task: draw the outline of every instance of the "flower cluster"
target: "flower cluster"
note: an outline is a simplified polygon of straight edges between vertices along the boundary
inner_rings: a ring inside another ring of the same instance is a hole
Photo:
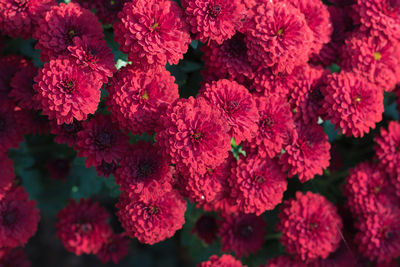
[[[207,212],[198,217],[191,231],[208,246],[218,239],[222,252],[233,252],[238,258],[259,252],[268,240],[266,228],[272,226],[269,213],[279,212],[275,229],[287,254],[269,260],[265,266],[335,266],[340,263],[355,265],[366,259],[377,264],[388,264],[400,255],[400,123],[393,121],[375,137],[375,157],[351,166],[343,191],[346,201],[345,207],[336,207],[328,192],[312,193],[308,190],[316,177],[330,174],[336,164],[328,170],[335,146],[326,133],[327,127],[335,128],[341,137],[363,138],[384,118],[384,94],[400,96],[400,3],[395,0],[180,0],[110,0],[74,0],[58,4],[53,0],[1,0],[0,5],[0,32],[11,38],[35,39],[35,48],[40,50],[40,63],[17,55],[0,56],[0,266],[18,257],[19,266],[29,265],[20,249],[36,231],[40,213],[15,176],[10,150],[17,147],[26,134],[51,134],[55,143],[68,145],[72,156],[85,158],[85,166],[96,170],[99,176],[113,177],[121,192],[117,202],[115,215],[123,229],[122,233],[113,232],[109,211],[91,199],[71,200],[57,215],[57,235],[67,251],[77,254],[94,254],[103,262],[117,262],[128,253],[130,237],[150,246],[171,237],[184,226],[188,200],[192,206]],[[72,168],[70,159],[48,157],[43,170],[55,179],[66,180]],[[243,264],[231,255],[212,256],[198,267],[239,267]],[[197,74],[203,76],[189,96],[184,92],[195,78],[186,73],[180,77],[179,69],[198,67]],[[353,241],[350,245],[363,259],[351,259],[344,243],[343,228]],[[8,50],[0,45],[0,54],[7,54]],[[355,222],[349,230],[345,219]]]

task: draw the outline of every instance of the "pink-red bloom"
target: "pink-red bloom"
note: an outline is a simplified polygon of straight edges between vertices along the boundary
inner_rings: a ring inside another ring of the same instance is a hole
[[[41,50],[41,58],[44,62],[62,55],[69,55],[68,47],[73,45],[73,39],[76,37],[81,37],[85,36],[89,38],[103,39],[103,33],[101,25],[96,16],[88,10],[83,8],[79,4],[73,3],[66,4],[62,3],[60,5],[52,6],[50,10],[39,20],[39,25],[34,34],[34,38],[38,40],[36,48]]]
[[[388,40],[383,38],[371,36],[367,33],[363,32],[354,32],[349,38],[345,40],[345,44],[342,48],[341,55],[341,65],[345,70],[353,72],[363,77],[372,83],[376,84],[377,87],[386,91],[392,91],[399,80],[400,72],[400,43]]]
[[[330,154],[330,144],[328,140],[328,137],[321,126],[317,124],[300,124],[302,123],[296,125],[297,138],[293,139],[291,144],[287,145],[283,154],[280,158],[280,163],[282,164],[285,171],[289,171],[289,176],[293,176],[297,174],[300,181],[305,182],[311,179],[316,175],[322,175],[324,170],[329,166]]]
[[[111,116],[113,120],[118,122],[121,128],[127,131],[130,131],[135,134],[141,134],[145,132],[152,134],[158,125],[160,116],[165,113],[166,108],[179,97],[177,84],[174,83],[175,79],[167,70],[161,69],[151,70],[147,72],[135,69],[131,65],[120,70],[113,78],[110,85],[107,89],[109,93],[108,99],[106,103],[112,114]]]
[[[228,153],[230,149],[230,142],[231,138],[228,133],[229,129],[221,117],[221,113],[208,103],[202,98],[195,99],[191,97],[188,99],[181,99],[167,109],[165,115],[161,117],[161,129],[157,132],[156,138],[163,154],[166,157],[174,164],[176,164],[177,169],[187,170],[191,173],[196,173],[202,176],[208,169],[212,169],[220,165],[228,157]]]
[[[39,75],[34,79],[36,83],[33,88],[37,91],[36,99],[40,102],[40,107],[45,115],[49,116],[49,119],[56,119],[58,124],[71,124],[75,118],[78,121],[86,120],[87,116],[95,112],[100,101],[100,89],[101,83],[97,80],[96,76],[90,73],[86,73],[83,68],[76,64],[68,58],[58,58],[45,64],[44,68],[40,70]]]
[[[116,171],[115,176],[116,182],[121,185],[121,190],[126,192],[136,194],[135,198],[146,200],[155,199],[172,190],[172,185],[173,181],[171,168],[166,160],[160,154],[157,148],[148,142],[138,142],[124,154]]]
[[[0,202],[0,247],[8,247],[13,248],[19,246],[24,246],[27,242],[36,232],[40,217],[39,216],[39,211],[36,207],[36,202],[28,199],[28,195],[22,187],[12,187]]]
[[[217,42],[218,44],[222,44],[224,40],[231,38],[239,27],[241,18],[244,11],[244,7],[240,0],[225,1],[223,0],[183,0],[182,4],[185,9],[186,20],[190,26],[190,30],[194,34],[196,39],[206,43],[212,40]]]
[[[234,251],[237,257],[247,256],[251,253],[255,253],[259,251],[264,243],[264,239],[266,232],[266,223],[262,217],[251,214],[236,214],[238,215],[224,216],[218,233],[221,238],[222,251]]]
[[[284,2],[278,2],[262,1],[254,10],[254,15],[249,23],[246,42],[248,50],[248,56],[253,65],[257,67],[271,67],[274,73],[285,72],[291,73],[296,66],[305,64],[308,60],[311,49],[313,46],[313,33],[307,24],[305,17],[299,10],[288,3]]]
[[[362,77],[350,72],[342,72],[339,74],[334,73],[326,80],[327,86],[323,88],[324,101],[323,108],[326,113],[326,119],[329,120],[347,136],[362,137],[372,129],[375,128],[375,124],[381,121],[384,108],[383,103],[383,90],[368,82]]]
[[[258,132],[254,139],[248,144],[252,147],[258,147],[259,153],[263,156],[267,155],[272,158],[280,154],[282,149],[287,145],[291,137],[294,133],[295,124],[294,123],[292,113],[288,104],[284,103],[284,98],[276,95],[272,95],[269,97],[260,97],[255,99],[255,100],[259,115],[258,128]]]
[[[87,36],[77,37],[79,36],[73,38],[73,44],[68,47],[69,55],[73,57],[76,61],[76,64],[84,67],[86,71],[92,71],[99,76],[99,78],[105,83],[107,83],[108,79],[113,76],[113,73],[117,70],[115,69],[114,56],[111,50],[107,45],[106,41],[95,38],[88,38]]]
[[[400,212],[397,207],[392,209],[381,206],[378,210],[360,218],[356,223],[356,227],[359,231],[355,237],[355,242],[358,246],[359,252],[370,260],[380,263],[388,263],[400,256]]]
[[[77,143],[78,137],[78,133],[83,129],[82,126],[82,122],[80,121],[73,120],[73,122],[69,124],[60,124],[62,125],[57,124],[57,121],[50,121],[50,128],[51,133],[55,135],[54,141],[59,144],[66,144],[70,147],[72,147]]]
[[[189,29],[184,19],[182,10],[175,1],[163,0],[159,1],[153,0],[139,0],[126,3],[123,9],[118,15],[119,21],[114,24],[115,39],[120,45],[121,51],[129,55],[129,59],[136,68],[147,69],[153,67],[164,66],[167,62],[170,64],[177,64],[187,50],[190,42]]]
[[[233,256],[226,254],[225,254],[220,257],[219,257],[216,255],[212,255],[208,260],[201,263],[196,266],[198,267],[247,267],[246,265],[242,265],[242,263],[238,260],[233,257]]]
[[[77,141],[74,147],[78,152],[78,157],[86,157],[85,163],[86,167],[97,166],[101,165],[103,161],[110,163],[120,159],[128,146],[128,136],[121,132],[117,125],[112,122],[109,116],[106,116],[98,113],[96,116],[82,124],[82,130],[77,133]]]
[[[320,195],[309,192],[305,194],[297,191],[295,199],[291,199],[284,202],[279,215],[280,221],[277,228],[282,231],[281,243],[285,246],[287,252],[294,254],[303,261],[312,261],[319,258],[327,258],[331,253],[337,249],[341,240],[341,236],[340,232],[343,226],[342,221],[334,205]]]
[[[146,201],[138,199],[136,196],[130,197],[127,193],[123,193],[120,197],[120,199],[116,206],[118,209],[117,215],[119,220],[129,236],[133,238],[137,238],[139,242],[151,245],[162,241],[173,236],[177,230],[181,229],[185,221],[184,214],[186,210],[186,202],[175,190],[164,194],[155,199],[150,199]]]
[[[102,247],[112,232],[109,225],[107,223],[109,216],[108,212],[96,202],[92,202],[91,200],[86,200],[82,199],[78,202],[71,200],[64,209],[60,210],[57,215],[58,221],[56,226],[57,228],[57,236],[62,242],[65,248],[69,251],[79,256],[84,253],[89,254],[96,254]]]
[[[375,142],[376,144],[374,149],[379,160],[380,165],[384,166],[385,170],[392,175],[396,175],[400,170],[400,155],[399,151],[400,145],[400,123],[396,121],[390,121],[387,129],[381,127],[379,135],[375,137]]]
[[[200,96],[205,98],[209,103],[221,111],[222,116],[226,121],[227,124],[230,129],[228,133],[231,137],[235,138],[236,143],[239,144],[244,140],[251,140],[256,134],[258,130],[257,124],[259,117],[255,101],[252,96],[245,87],[234,81],[231,81],[224,79],[214,82],[213,82],[204,86],[200,94]]]
[[[251,153],[250,155],[248,154],[246,158],[239,159],[236,168],[232,170],[231,178],[230,182],[240,211],[246,213],[254,213],[258,216],[267,210],[273,210],[276,205],[282,202],[283,194],[286,190],[287,185],[286,174],[281,170],[281,166],[278,165],[277,160]]]
[[[49,10],[51,6],[56,5],[56,1],[52,0],[6,0],[0,2],[0,31],[4,34],[8,35],[13,38],[16,38],[20,36],[25,39],[30,38],[38,25],[38,20]]]

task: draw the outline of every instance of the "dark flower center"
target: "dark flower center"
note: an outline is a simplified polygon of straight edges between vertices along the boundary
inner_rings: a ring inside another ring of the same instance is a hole
[[[72,80],[61,81],[59,88],[60,87],[62,91],[68,94],[72,93],[74,91],[75,87],[75,82]]]
[[[283,28],[279,28],[277,31],[276,35],[279,37],[281,37],[283,35],[284,31],[284,29]]]
[[[92,48],[90,48],[86,54],[86,61],[94,64],[98,64],[97,63],[99,60],[98,53],[99,55],[98,51]]]
[[[256,182],[260,184],[264,182],[265,180],[265,178],[264,177],[259,175],[259,176],[256,177]]]
[[[158,22],[155,22],[152,26],[153,31],[158,31],[158,30],[160,26]]]
[[[242,224],[238,226],[238,232],[239,236],[245,239],[252,237],[254,230],[252,226],[247,224]]]
[[[152,206],[152,208],[151,206],[149,210],[151,214],[155,214],[159,213],[159,208],[156,206]]]
[[[3,216],[3,222],[6,226],[10,226],[14,224],[16,221],[16,216],[15,212],[11,211],[9,211],[4,215]]]
[[[382,54],[379,52],[374,52],[373,55],[374,59],[377,61],[381,60],[382,58]]]
[[[191,136],[191,137],[195,142],[199,142],[202,138],[203,136],[201,132],[193,132]]]
[[[388,240],[394,237],[394,234],[392,230],[391,230],[389,226],[384,226],[384,227],[380,229],[381,234],[384,238]]]
[[[261,129],[266,129],[264,128],[270,129],[272,126],[273,128],[274,122],[270,117],[266,117],[262,120],[261,121]]]
[[[213,19],[217,18],[217,16],[221,13],[221,9],[222,10],[220,5],[214,5],[216,6],[210,5],[208,9],[208,13],[211,18]]]
[[[93,228],[91,224],[89,223],[81,223],[79,229],[80,227],[81,232],[85,233],[86,234],[91,232]]]
[[[103,161],[101,165],[102,171],[106,174],[110,174],[114,172],[116,170],[117,166],[115,163],[116,162],[108,163],[104,161]]]
[[[313,230],[317,229],[319,225],[317,224],[319,223],[309,223],[309,228]]]
[[[137,174],[139,178],[145,178],[149,176],[152,172],[154,168],[155,165],[154,162],[153,162],[149,160],[145,160],[147,161],[140,162],[137,168]]]
[[[227,111],[229,114],[233,114],[234,113],[239,109],[240,105],[241,104],[237,101],[233,100],[232,102],[231,100],[228,104]]]
[[[225,41],[227,42],[227,46],[232,57],[236,57],[237,58],[241,56],[242,55],[246,54],[247,49],[246,45],[244,41],[244,35],[240,34],[236,34],[236,35],[231,38],[232,39]]]
[[[24,9],[26,8],[28,3],[27,2],[29,1],[25,0],[15,0],[15,4],[17,5],[19,9]]]
[[[149,96],[147,90],[144,90],[141,96],[141,99],[146,100],[150,99],[149,98]]]
[[[113,136],[112,134],[108,132],[102,131],[96,136],[95,141],[96,146],[100,149],[103,150],[112,146],[112,142]]]
[[[312,90],[311,94],[311,98],[316,102],[321,102],[319,101],[323,100],[323,96],[321,90],[318,88],[314,88],[314,90]]]

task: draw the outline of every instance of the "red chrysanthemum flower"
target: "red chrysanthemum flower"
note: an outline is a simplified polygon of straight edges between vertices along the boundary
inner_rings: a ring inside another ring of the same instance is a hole
[[[2,101],[0,98],[0,153],[5,152],[9,149],[18,147],[19,142],[23,141],[23,130],[17,119],[17,113],[9,102]]]
[[[230,149],[230,142],[231,138],[227,132],[229,128],[221,118],[220,112],[207,103],[203,98],[195,99],[192,97],[188,99],[181,99],[167,109],[166,114],[161,117],[161,129],[156,133],[156,138],[160,147],[164,155],[170,159],[171,163],[175,164],[178,170],[186,170],[193,174],[204,175],[208,169],[213,169],[222,163],[228,157],[228,153]]]
[[[115,175],[116,182],[121,185],[121,190],[122,190],[128,193],[134,193],[139,200],[149,201],[149,199],[157,199],[165,193],[171,191],[173,181],[171,168],[168,163],[160,154],[157,148],[148,142],[138,142],[129,150],[125,153],[120,162],[120,165],[117,169]]]
[[[73,3],[66,4],[62,3],[57,6],[53,6],[39,21],[39,25],[34,34],[34,38],[38,40],[36,48],[41,50],[41,58],[44,62],[61,55],[69,55],[67,48],[74,43],[73,42],[74,37],[81,37],[85,36],[89,38],[103,39],[103,33],[101,25],[96,16],[88,10],[83,8],[79,4]]]
[[[245,87],[234,81],[231,81],[224,79],[214,82],[213,82],[204,86],[200,93],[200,96],[205,98],[209,103],[221,111],[222,116],[226,121],[227,124],[230,129],[228,133],[230,137],[235,138],[236,143],[239,144],[244,140],[251,140],[256,135],[258,128],[257,123],[259,119],[258,111],[254,100],[252,96]]]
[[[52,179],[65,181],[68,176],[69,176],[71,169],[71,165],[70,160],[61,158],[56,158],[49,160],[46,164],[46,168],[49,175]]]
[[[308,26],[311,30],[313,34],[313,43],[312,52],[319,53],[324,44],[326,44],[330,41],[330,37],[333,31],[333,27],[330,18],[330,14],[326,5],[322,1],[318,0],[281,0],[282,2],[286,2],[291,4],[295,7],[299,9],[304,16],[306,20]]]
[[[115,161],[108,163],[103,160],[101,164],[96,166],[95,166],[98,176],[110,177],[108,176],[113,175],[114,175],[117,169],[118,165],[119,164]]]
[[[240,0],[227,1],[221,0],[183,0],[182,5],[185,10],[186,20],[190,26],[191,32],[195,35],[195,39],[200,39],[201,42],[209,43],[212,40],[216,42],[220,45],[226,40],[231,38],[239,27],[241,18],[244,11],[244,7]]]
[[[93,0],[94,7],[96,10],[96,15],[103,23],[104,24],[112,24],[118,20],[118,13],[122,10],[125,3],[130,2],[129,0]],[[76,1],[80,2],[83,0],[78,0]]]
[[[129,244],[130,240],[126,238],[125,232],[120,234],[113,234],[109,237],[108,238],[101,248],[97,254],[98,258],[102,261],[103,264],[107,263],[111,261],[115,264],[119,264],[118,263],[121,259],[122,258],[128,254]]]
[[[144,201],[137,198],[135,196],[131,197],[126,193],[122,194],[119,201],[116,206],[119,210],[117,213],[119,220],[129,236],[133,238],[137,238],[141,243],[154,244],[162,241],[173,236],[177,230],[181,229],[185,221],[184,214],[186,210],[186,202],[175,190],[164,194],[155,199],[151,199],[148,201]]]
[[[329,254],[337,249],[341,240],[342,221],[334,205],[320,195],[309,192],[305,194],[297,191],[296,198],[284,202],[279,215],[280,220],[278,228],[282,233],[281,241],[288,253],[294,254],[303,261],[311,261],[320,258],[327,258]]]
[[[224,187],[227,179],[230,175],[230,168],[229,163],[226,161],[220,165],[212,169],[211,168],[207,169],[206,173],[202,175],[192,174],[189,172],[182,171],[179,173],[174,173],[177,178],[177,186],[181,194],[189,198],[190,201],[197,204],[202,205],[213,202],[225,189]]]
[[[251,92],[257,96],[264,96],[269,97],[274,95],[278,95],[284,97],[286,97],[292,89],[290,84],[295,80],[295,76],[292,72],[291,74],[285,73],[274,73],[271,68],[265,68],[257,71],[253,80],[249,88]]]
[[[290,138],[294,133],[294,129],[295,127],[291,110],[289,105],[285,103],[285,99],[276,95],[272,95],[269,97],[264,97],[256,98],[255,100],[260,118],[258,122],[258,132],[254,140],[248,144],[252,147],[258,147],[258,151],[263,156],[267,155],[272,158],[280,154],[285,145],[289,142]]]
[[[234,257],[230,255],[225,254],[220,257],[219,257],[216,255],[212,255],[207,261],[201,262],[201,263],[196,266],[198,267],[247,267],[246,265],[242,265],[242,263],[238,260],[234,258]]]
[[[306,65],[296,69],[295,79],[291,83],[291,91],[289,95],[291,106],[295,119],[299,119],[306,123],[318,123],[318,117],[323,115],[322,106],[324,98],[320,89],[326,86],[325,81],[326,81],[325,77],[327,73],[320,67],[313,67]]]
[[[281,256],[280,256],[270,259],[264,267],[307,267],[307,265],[298,259],[297,258],[285,255]],[[346,266],[349,267],[351,266]]]
[[[31,263],[23,250],[19,248],[15,249],[5,248],[0,248],[0,266],[15,267],[31,267]]]
[[[186,191],[190,200],[194,193],[197,197],[193,200],[197,202],[199,207],[201,207],[206,211],[220,212],[223,214],[227,214],[238,213],[239,207],[236,202],[236,196],[233,194],[230,180],[233,179],[231,172],[236,166],[236,160],[230,152],[227,159],[210,173],[210,169],[203,177],[196,177],[193,179],[189,179],[187,183],[190,189]],[[214,199],[208,203],[207,199]]]
[[[35,101],[34,97],[36,93],[33,87],[34,82],[34,78],[38,73],[38,69],[33,64],[29,62],[29,63],[16,73],[13,77],[10,82],[11,90],[9,95],[20,108],[30,110],[36,109],[38,107],[38,103]]]
[[[11,93],[12,88],[10,84],[12,79],[17,72],[26,67],[29,63],[28,61],[19,56],[11,55],[9,55],[4,57],[0,57],[0,99],[3,100],[8,100],[12,101],[12,100],[9,96],[10,91]]]
[[[97,254],[112,232],[110,227],[107,223],[109,216],[106,210],[97,203],[90,200],[81,199],[78,203],[71,199],[68,205],[63,209],[59,211],[57,215],[58,221],[56,226],[57,228],[57,236],[62,242],[65,248],[69,251],[79,256],[83,253],[90,254]]]
[[[356,228],[360,230],[355,237],[355,243],[358,244],[358,249],[361,254],[371,260],[380,263],[388,263],[400,256],[400,212],[397,208],[390,209],[382,206],[375,212],[373,212],[365,216],[360,217],[356,224]]]
[[[297,138],[294,138],[291,143],[284,148],[285,152],[280,158],[280,162],[283,166],[283,171],[289,171],[289,176],[291,177],[297,174],[299,179],[303,183],[311,179],[316,175],[322,175],[324,170],[329,166],[330,154],[330,144],[328,140],[328,137],[321,126],[317,124],[297,124],[296,128],[297,134]]]
[[[257,253],[261,248],[264,241],[265,236],[266,232],[266,223],[262,217],[251,214],[236,214],[238,215],[224,216],[218,233],[221,238],[222,250],[223,252],[230,251],[234,251],[239,258],[243,256],[247,256],[251,253]]]
[[[390,183],[386,173],[373,163],[368,162],[364,162],[352,169],[351,169],[345,185],[343,189],[343,193],[347,198],[347,207],[351,210],[354,215],[360,215],[376,211],[380,205],[388,205],[396,201],[395,193],[391,184]]]
[[[383,38],[370,36],[366,33],[362,32],[354,32],[345,42],[345,44],[342,49],[341,56],[342,61],[341,64],[344,70],[353,72],[365,78],[370,82],[376,84],[378,88],[383,89],[386,91],[392,91],[399,79],[400,73],[400,43],[387,40]]]
[[[106,103],[112,115],[113,120],[117,121],[122,128],[127,131],[131,131],[135,134],[141,134],[145,132],[152,134],[157,125],[161,114],[165,113],[165,109],[173,102],[179,98],[178,89],[178,85],[174,83],[175,79],[167,70],[163,69],[151,70],[147,72],[135,69],[131,65],[121,69],[113,78],[110,85],[107,89],[109,93],[108,99]]]
[[[305,17],[299,10],[288,3],[283,2],[273,3],[268,1],[264,1],[254,9],[255,13],[249,24],[246,42],[248,49],[248,55],[251,62],[258,67],[271,67],[274,73],[281,72],[286,72],[291,73],[296,66],[305,64],[308,60],[311,49],[313,45],[313,33],[307,24]]]
[[[72,45],[68,46],[69,55],[76,59],[76,64],[87,68],[87,70],[95,72],[104,83],[107,83],[109,77],[112,77],[114,72],[116,71],[115,66],[114,60],[114,56],[111,50],[107,45],[106,41],[93,38],[88,38],[85,36],[80,37],[74,37]]]
[[[36,99],[39,101],[44,114],[49,116],[49,119],[56,119],[58,124],[71,124],[75,118],[78,121],[86,120],[87,116],[95,112],[100,101],[100,90],[101,84],[97,79],[95,75],[86,73],[83,68],[77,65],[69,59],[65,58],[59,58],[46,63],[44,67],[34,79],[36,83],[33,88],[37,91]]]
[[[52,0],[6,0],[0,2],[0,29],[2,33],[8,35],[13,38],[16,38],[20,36],[25,39],[27,39],[31,37],[38,24],[38,20],[49,10],[51,6],[56,5],[56,1]]]
[[[207,46],[202,46],[201,49],[204,54],[202,58],[205,64],[205,71],[212,71],[214,76],[215,75],[220,78],[227,78],[239,80],[244,79],[241,77],[252,78],[254,75],[253,70],[247,57],[247,49],[245,41],[245,35],[237,32],[233,37],[224,41],[220,46],[216,42],[212,42]]]
[[[118,15],[120,20],[114,24],[115,39],[120,45],[121,51],[127,54],[135,67],[143,69],[147,69],[154,66],[164,66],[167,62],[170,64],[177,64],[187,50],[190,42],[189,29],[183,17],[183,11],[176,2],[168,0],[163,0],[159,1],[137,0],[125,4],[123,9]]]
[[[13,183],[15,177],[13,164],[14,165],[13,161],[9,159],[9,158],[6,154],[2,153],[0,153],[0,201],[3,199],[6,194],[10,189]]]
[[[370,32],[374,36],[392,39],[400,40],[400,4],[398,0],[357,0],[353,6],[354,12],[357,16],[361,24],[361,30]]]
[[[216,239],[218,231],[219,226],[218,225],[216,217],[212,215],[209,215],[205,214],[200,217],[196,220],[195,224],[191,232],[193,234],[195,233],[198,237],[200,239],[209,245],[210,244]]]
[[[67,124],[58,125],[56,121],[50,121],[51,130],[51,133],[55,135],[54,141],[59,144],[67,144],[69,147],[73,147],[77,142],[78,138],[78,133],[83,129],[82,124],[82,122],[74,120],[73,119],[73,123]]]
[[[338,74],[335,73],[329,76],[326,82],[327,86],[323,88],[324,101],[323,108],[326,113],[326,119],[329,120],[347,136],[362,137],[372,129],[375,128],[375,124],[381,120],[384,108],[383,103],[383,90],[368,82],[361,77],[349,72],[342,72]]]
[[[82,124],[83,129],[77,133],[77,141],[74,147],[78,152],[78,157],[86,157],[85,164],[87,168],[101,165],[103,161],[110,163],[120,159],[128,146],[128,136],[121,132],[117,125],[111,122],[111,119],[107,116],[98,113],[96,116]]]
[[[23,246],[27,243],[28,239],[36,233],[38,223],[40,219],[39,215],[39,211],[36,207],[36,202],[32,200],[28,200],[28,195],[22,187],[12,187],[0,202],[0,246],[13,248],[19,246]]]
[[[399,173],[400,169],[400,155],[399,151],[400,145],[400,123],[396,121],[390,121],[387,129],[381,127],[379,135],[375,137],[375,142],[376,144],[374,148],[377,156],[379,160],[380,165],[384,166],[385,170],[392,175]]]
[[[287,186],[286,174],[282,172],[281,168],[275,159],[271,159],[267,157],[261,157],[260,155],[251,153],[253,154],[248,154],[246,158],[239,159],[236,168],[232,170],[232,178],[230,182],[240,210],[245,213],[255,213],[257,216],[268,210],[274,209],[276,205],[282,202],[283,194],[286,190]]]

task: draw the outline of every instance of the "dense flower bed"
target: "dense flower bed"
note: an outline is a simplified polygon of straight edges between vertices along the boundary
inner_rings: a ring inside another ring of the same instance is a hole
[[[96,264],[112,262],[117,264],[132,255],[132,244],[154,245],[168,239],[176,239],[176,248],[189,250],[188,257],[176,252],[175,265],[196,265],[200,267],[283,266],[395,266],[400,253],[400,127],[395,99],[400,99],[400,2],[395,0],[117,0],[75,0],[58,3],[54,0],[0,0],[0,266],[31,266],[29,255],[39,241],[28,241],[45,232],[50,220],[55,231],[51,233],[68,252],[76,255],[89,254],[98,256]]]

